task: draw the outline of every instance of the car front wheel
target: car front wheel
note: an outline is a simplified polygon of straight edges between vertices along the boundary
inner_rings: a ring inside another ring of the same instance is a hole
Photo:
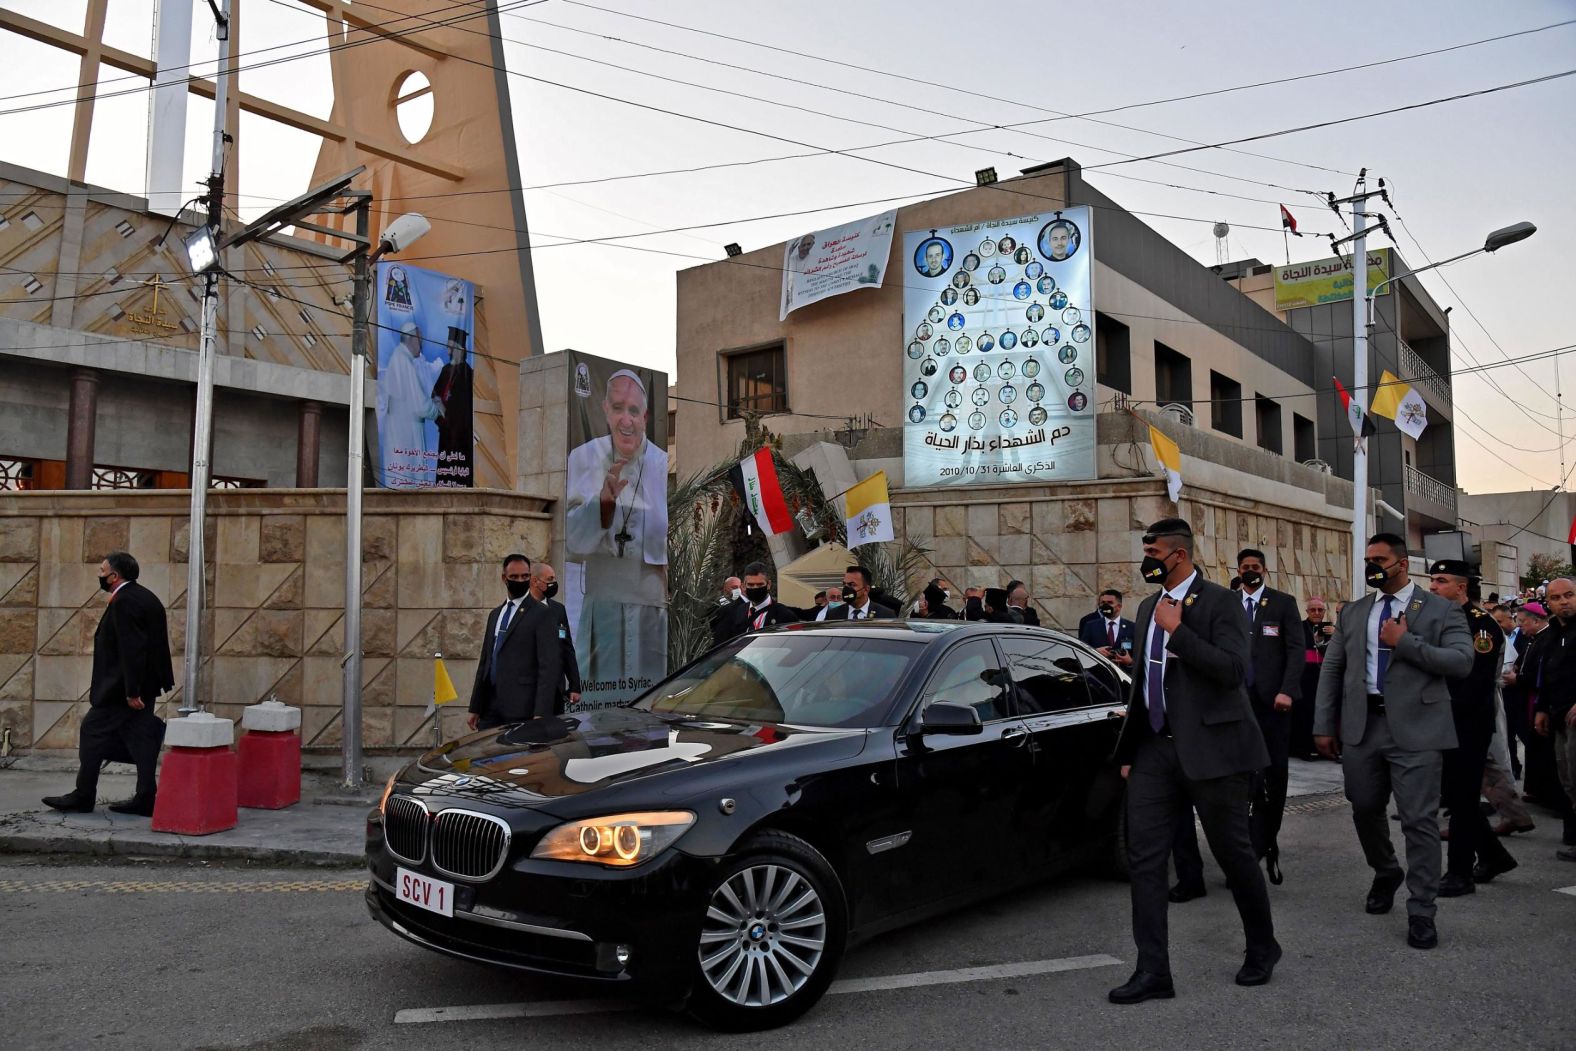
[[[842,889],[836,874],[820,853],[800,838],[781,832],[766,832],[751,839],[735,859],[717,873],[699,931],[689,1005],[689,1012],[708,1025],[730,1031],[760,1030],[782,1025],[801,1015],[822,997],[834,977],[846,943],[847,922]]]

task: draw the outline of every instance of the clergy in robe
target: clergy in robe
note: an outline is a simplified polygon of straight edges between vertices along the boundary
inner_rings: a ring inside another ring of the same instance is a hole
[[[438,417],[439,411],[424,380],[421,359],[421,334],[415,323],[407,322],[401,328],[400,343],[392,350],[378,377],[376,409],[379,430],[381,468],[386,488],[429,487],[435,483],[435,450],[427,449],[426,422]]]
[[[462,328],[450,326],[448,330],[449,363],[443,367],[432,389],[431,396],[440,413],[437,419],[438,445],[437,480],[440,485],[473,487],[473,370],[467,359],[468,334]]]

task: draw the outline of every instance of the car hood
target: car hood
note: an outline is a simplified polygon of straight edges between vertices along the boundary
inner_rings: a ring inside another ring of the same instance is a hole
[[[864,746],[865,730],[813,729],[775,724],[749,724],[652,713],[626,707],[583,712],[531,721],[459,739],[425,756],[401,778],[416,795],[453,796],[526,806],[628,783],[766,754],[780,755],[819,743],[843,742],[842,750],[854,755]]]

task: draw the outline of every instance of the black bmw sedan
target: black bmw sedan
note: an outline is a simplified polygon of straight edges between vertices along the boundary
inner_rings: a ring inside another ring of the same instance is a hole
[[[416,944],[457,957],[523,970],[631,985],[663,1000],[684,1002],[696,1017],[721,1029],[758,1029],[783,1024],[810,1008],[828,988],[849,943],[1083,863],[1120,867],[1121,778],[1111,762],[1127,678],[1092,649],[1054,630],[957,622],[874,622],[795,626],[739,637],[676,673],[631,705],[518,724],[460,739],[429,753],[392,777],[367,826],[369,911],[387,928]]]

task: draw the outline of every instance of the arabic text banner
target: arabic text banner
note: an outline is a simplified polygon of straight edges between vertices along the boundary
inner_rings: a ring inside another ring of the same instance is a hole
[[[380,484],[390,488],[473,487],[474,483],[473,389],[474,385],[474,285],[470,281],[396,262],[377,265],[377,387],[376,410],[378,446],[375,474]]]
[[[780,320],[784,320],[791,311],[824,299],[861,288],[881,288],[895,226],[896,211],[887,212],[829,229],[808,233],[785,244],[783,264],[783,282]]]
[[[906,232],[903,239],[905,382],[904,462],[906,487],[1089,480],[1096,477],[1095,357],[1091,209],[1080,205],[1055,212],[962,224],[939,230]]]
[[[1330,257],[1275,268],[1274,276],[1276,309],[1282,311],[1351,300],[1354,281],[1349,257]],[[1382,248],[1367,253],[1367,290],[1371,291],[1388,277],[1391,269],[1390,249]],[[1381,295],[1389,294],[1390,286],[1386,285]]]

